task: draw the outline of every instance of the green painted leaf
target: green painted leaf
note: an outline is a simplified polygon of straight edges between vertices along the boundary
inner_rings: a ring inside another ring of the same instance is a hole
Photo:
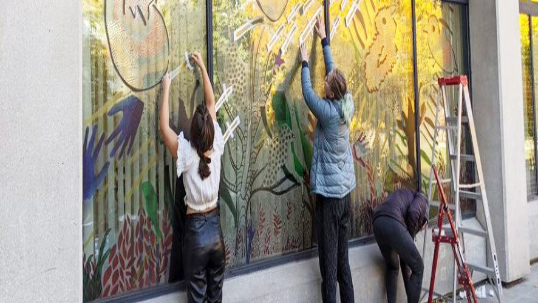
[[[285,165],[282,165],[282,169],[285,176],[285,177],[296,185],[300,185],[299,184],[297,180],[293,174],[291,174]]]
[[[99,278],[100,277],[102,270],[102,268],[106,260],[108,260],[108,254],[109,256],[111,249],[109,248],[105,253],[104,250],[108,236],[111,230],[111,228],[107,229],[101,241],[99,253],[99,258],[96,267],[96,274]],[[91,255],[90,257],[88,260],[91,260]]]
[[[174,217],[174,196],[172,193],[172,188],[170,183],[170,179],[167,177],[165,177],[164,184],[164,196],[165,204],[167,208],[168,218],[173,225]],[[165,171],[168,171],[168,166],[166,166]]]
[[[292,144],[292,152],[294,163],[294,168],[297,174],[302,178],[304,175],[304,169],[301,163],[296,154],[294,146]]]
[[[291,117],[290,111],[284,91],[277,91],[273,96],[272,100],[272,104],[275,115],[275,119],[279,126],[285,124],[292,128]]]
[[[162,233],[160,229],[159,224],[157,209],[158,206],[157,201],[157,195],[154,189],[153,185],[146,181],[147,182],[142,183],[141,188],[142,189],[146,204],[146,211],[151,222],[153,226],[155,232],[159,239],[162,240]]]
[[[420,152],[421,154],[421,158],[430,166],[432,165],[431,161],[428,155],[422,150]]]
[[[312,158],[313,150],[312,144],[311,142],[305,134],[301,127],[299,116],[299,112],[297,108],[297,103],[294,103],[295,115],[297,125],[299,129],[301,143],[303,151],[303,155],[307,171],[310,171],[311,167]]]
[[[260,108],[261,113],[262,121],[265,129],[268,135],[272,138],[272,133],[269,126],[267,119],[267,115],[265,106],[264,106]]]
[[[221,182],[219,190],[219,195],[224,201],[227,206],[231,212],[233,216],[234,220],[234,226],[237,227],[237,210],[228,188],[227,187],[223,182]]]

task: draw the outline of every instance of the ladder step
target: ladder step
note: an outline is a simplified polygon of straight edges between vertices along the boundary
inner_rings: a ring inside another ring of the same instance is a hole
[[[487,237],[487,232],[481,228],[475,228],[468,226],[460,225],[458,230],[464,233],[471,234],[482,237]]]
[[[452,182],[452,179],[450,178],[448,179],[441,179],[440,183],[442,184],[446,184]],[[433,179],[432,182],[433,184],[437,184],[437,180]]]
[[[481,200],[482,198],[481,194],[479,193],[472,192],[468,191],[460,191],[460,197],[465,198],[477,200]]]
[[[445,120],[448,123],[446,124],[451,124],[456,125],[457,123],[457,117],[446,117]],[[462,116],[462,123],[467,123],[469,122],[468,117],[466,117]]]
[[[469,270],[473,271],[477,271],[485,274],[491,277],[495,277],[495,272],[492,268],[474,264],[467,262],[467,267],[468,265]]]
[[[466,161],[469,162],[475,161],[475,159],[474,155],[466,154],[460,154],[460,160]],[[457,155],[455,155],[451,154],[450,157],[451,160],[457,160]]]
[[[471,189],[480,187],[482,184],[480,181],[479,183],[467,184],[460,184],[459,187],[461,189]]]
[[[441,232],[441,236],[445,237],[453,237],[453,234],[451,229],[450,226],[443,226]],[[438,233],[438,228],[436,227],[432,229],[432,233],[435,235],[439,234]]]
[[[435,129],[440,130],[457,130],[457,126],[453,125],[439,125],[435,127],[437,128]]]
[[[439,208],[439,207],[441,203],[438,201],[431,201],[430,204],[430,206],[433,206]],[[449,209],[454,211],[455,209],[455,205],[453,204],[448,204],[448,207]]]

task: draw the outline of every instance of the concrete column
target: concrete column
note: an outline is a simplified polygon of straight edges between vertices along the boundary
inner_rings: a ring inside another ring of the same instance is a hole
[[[0,11],[0,245],[0,302],[82,302],[82,181],[81,48],[81,1],[3,0]]]
[[[471,53],[472,89],[472,100],[474,108],[478,140],[481,154],[501,275],[503,282],[510,282],[518,279],[529,273],[529,238],[527,218],[527,205],[525,171],[522,79],[518,1],[492,0],[469,0]]]

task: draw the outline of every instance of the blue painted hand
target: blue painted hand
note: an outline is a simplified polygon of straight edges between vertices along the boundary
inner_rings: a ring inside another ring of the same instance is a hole
[[[110,162],[107,161],[103,168],[99,172],[96,176],[95,173],[95,163],[98,155],[103,143],[104,139],[104,132],[101,136],[97,144],[94,149],[95,138],[97,130],[97,126],[94,126],[92,130],[92,135],[88,144],[88,139],[89,129],[90,128],[86,127],[84,143],[83,150],[83,200],[85,201],[89,199],[93,196],[97,189],[103,181],[106,173],[108,169]]]
[[[110,157],[114,157],[119,148],[122,147],[118,157],[121,159],[127,145],[130,145],[126,153],[129,154],[135,139],[144,107],[144,103],[134,96],[130,96],[112,107],[107,116],[112,116],[120,111],[124,112],[122,118],[118,126],[108,138],[106,142],[107,145],[117,137],[119,137],[114,147],[110,153]]]

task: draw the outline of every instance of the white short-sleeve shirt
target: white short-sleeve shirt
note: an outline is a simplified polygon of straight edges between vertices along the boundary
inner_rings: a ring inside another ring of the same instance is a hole
[[[183,173],[183,180],[186,192],[185,202],[187,206],[196,211],[204,211],[215,207],[217,203],[220,179],[221,161],[221,157],[224,151],[224,141],[221,129],[218,122],[214,121],[214,133],[213,152],[209,157],[212,161],[208,164],[211,172],[208,177],[202,180],[198,172],[199,164],[200,159],[196,151],[191,145],[189,141],[184,138],[183,132],[179,133],[178,140],[177,163],[177,174],[179,178]]]

